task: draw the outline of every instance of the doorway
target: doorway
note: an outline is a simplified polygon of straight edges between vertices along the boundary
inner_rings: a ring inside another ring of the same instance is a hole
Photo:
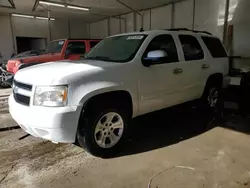
[[[42,38],[26,37],[16,37],[17,47],[17,53],[21,53],[26,51],[35,50],[45,50],[46,48],[46,38]]]

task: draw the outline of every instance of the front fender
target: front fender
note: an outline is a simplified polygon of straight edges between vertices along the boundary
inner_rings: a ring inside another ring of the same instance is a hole
[[[122,84],[121,85],[116,83],[103,81],[101,82],[94,82],[87,84],[84,85],[78,88],[72,88],[69,90],[73,92],[69,94],[72,95],[72,98],[75,99],[73,103],[77,104],[79,106],[84,106],[85,103],[91,98],[97,95],[109,92],[116,91],[127,91],[130,95],[132,100],[133,112],[133,116],[136,116],[138,109],[138,102],[136,96],[136,88],[129,89],[129,88]]]

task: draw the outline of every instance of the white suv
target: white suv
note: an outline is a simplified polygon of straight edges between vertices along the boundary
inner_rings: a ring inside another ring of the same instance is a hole
[[[83,60],[75,61],[63,61],[56,63],[46,63],[18,71],[14,78],[13,93],[9,98],[9,109],[12,116],[24,131],[36,137],[40,137],[54,142],[71,143],[77,142],[91,153],[97,156],[103,156],[112,154],[125,137],[131,118],[200,98],[212,109],[216,106],[221,88],[229,83],[228,73],[229,69],[227,54],[219,39],[205,32],[165,30],[152,31],[129,33],[107,37],[88,53]]]

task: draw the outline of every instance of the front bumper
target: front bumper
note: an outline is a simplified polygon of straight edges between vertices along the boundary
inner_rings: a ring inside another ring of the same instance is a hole
[[[58,142],[63,143],[74,143],[80,115],[81,108],[77,106],[57,107],[51,107],[29,106],[25,106],[18,103],[14,100],[13,93],[9,98],[9,109],[10,113],[13,118],[20,126],[24,131],[36,137],[38,137],[58,143]]]

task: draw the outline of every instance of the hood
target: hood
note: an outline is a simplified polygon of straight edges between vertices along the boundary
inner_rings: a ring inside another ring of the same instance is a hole
[[[115,65],[111,62],[97,61],[87,60],[83,60],[85,61],[70,61],[45,63],[27,68],[19,70],[15,75],[15,79],[18,81],[29,84],[34,85],[49,85],[59,81],[60,80],[69,76],[74,77],[74,75],[79,74],[94,73],[92,72],[100,71],[105,67]],[[68,84],[66,83],[59,83],[62,84]]]

